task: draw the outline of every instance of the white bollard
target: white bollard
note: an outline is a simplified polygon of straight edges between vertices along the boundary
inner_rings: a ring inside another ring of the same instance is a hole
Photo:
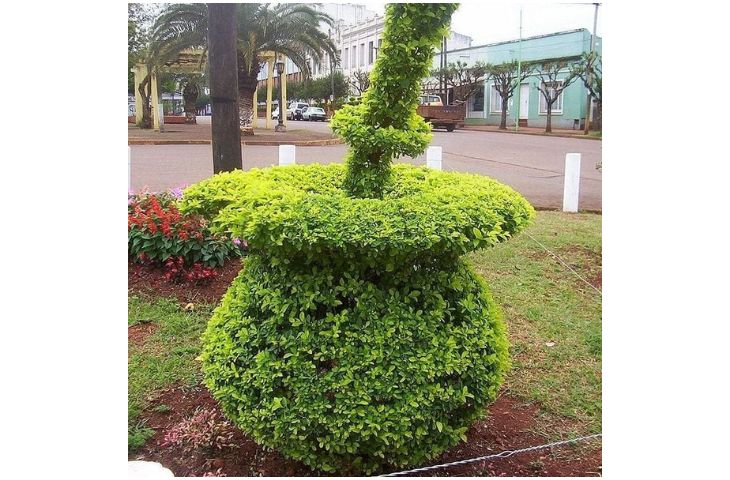
[[[288,165],[292,165],[296,163],[295,158],[295,145],[279,145],[279,165],[282,166]]]
[[[442,170],[442,146],[430,146],[427,150],[427,160],[426,164],[428,168],[431,168],[437,170]]]
[[[567,153],[565,161],[564,194],[563,201],[563,212],[578,212],[581,157],[581,153]]]

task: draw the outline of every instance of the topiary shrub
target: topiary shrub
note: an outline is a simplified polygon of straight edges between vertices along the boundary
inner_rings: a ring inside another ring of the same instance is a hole
[[[405,165],[396,165],[382,199],[354,199],[342,188],[347,171],[342,165],[282,167],[220,174],[185,191],[183,208],[212,216],[214,225],[248,241],[249,255],[245,267],[218,306],[204,336],[202,359],[206,384],[229,418],[261,443],[323,471],[375,471],[387,465],[402,466],[431,458],[459,441],[473,421],[495,397],[508,363],[504,325],[486,286],[460,256],[506,239],[525,226],[534,213],[529,204],[512,189],[482,176],[441,172]]]
[[[418,79],[427,72],[433,46],[441,37],[454,6],[450,4],[392,4],[387,7],[382,56],[378,58],[370,89],[360,105],[343,107],[336,116],[335,127],[351,144],[346,165],[291,166],[222,173],[185,190],[181,210],[209,217],[212,228],[248,240],[249,253],[244,270],[236,278],[214,314],[203,337],[201,358],[205,382],[227,417],[256,440],[314,468],[345,473],[371,472],[416,464],[433,457],[462,440],[470,425],[496,396],[509,362],[504,324],[487,287],[462,257],[465,253],[497,244],[521,230],[535,214],[528,202],[509,187],[483,176],[442,172],[408,165],[390,165],[395,155],[418,155],[428,143],[429,127],[415,114]],[[390,117],[377,102],[389,102]],[[398,72],[389,56],[400,58]]]

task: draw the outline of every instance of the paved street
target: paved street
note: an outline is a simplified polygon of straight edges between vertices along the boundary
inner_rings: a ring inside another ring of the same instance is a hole
[[[576,152],[582,154],[580,210],[602,210],[601,173],[595,167],[601,160],[601,141],[582,139],[459,130],[450,133],[438,130],[434,134],[432,145],[443,146],[443,170],[476,173],[490,176],[515,188],[538,208],[560,208],[562,204],[564,159],[566,153]],[[212,155],[210,145],[132,145],[132,189],[137,189],[146,186],[155,191],[190,184],[212,175]],[[303,164],[340,162],[348,148],[344,145],[317,147],[297,147],[297,162]],[[278,164],[278,146],[242,146],[242,165],[244,169]],[[326,123],[290,122],[290,128],[310,128],[317,131],[326,131],[330,128]],[[425,165],[425,155],[414,159],[406,158],[399,160]]]

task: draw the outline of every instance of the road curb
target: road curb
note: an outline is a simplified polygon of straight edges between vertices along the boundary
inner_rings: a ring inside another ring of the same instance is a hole
[[[475,128],[471,128],[466,126],[459,129],[462,130],[477,132],[496,133],[501,133],[516,134],[549,137],[570,138],[581,139],[596,140],[600,141],[603,138],[581,135],[573,135],[557,133],[553,133],[547,134],[548,133],[528,132],[524,131],[502,130],[486,130]]]
[[[242,140],[241,144],[247,146],[275,146],[284,145],[307,146],[324,146],[341,144],[345,143],[340,139],[336,138],[334,139],[312,140],[278,141],[256,141]],[[207,145],[211,144],[211,140],[192,140],[138,139],[128,139],[128,145]]]

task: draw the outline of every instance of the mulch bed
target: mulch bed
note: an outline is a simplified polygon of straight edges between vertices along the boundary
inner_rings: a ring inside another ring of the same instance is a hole
[[[189,283],[172,283],[165,279],[163,271],[158,268],[152,268],[132,263],[128,263],[128,289],[132,292],[155,297],[175,297],[182,303],[208,303],[217,304],[243,266],[240,260],[234,259],[226,262],[223,267],[217,269],[218,276],[207,283],[198,285]]]
[[[330,476],[333,475],[314,471],[301,463],[284,458],[279,453],[261,447],[237,429],[233,443],[238,446],[211,453],[198,452],[190,454],[175,446],[163,446],[165,433],[181,421],[192,416],[198,407],[218,409],[217,403],[205,388],[200,386],[195,388],[173,388],[160,393],[151,403],[141,416],[156,432],[136,454],[129,455],[129,460],[143,460],[159,462],[178,476]],[[548,443],[546,439],[534,432],[541,424],[538,406],[525,404],[504,393],[489,408],[489,418],[475,423],[467,433],[468,441],[454,447],[428,464],[435,465]],[[593,442],[565,446],[520,454],[505,458],[424,472],[422,476],[600,476],[602,461],[600,442]],[[226,263],[219,272],[219,276],[206,285],[173,284],[164,279],[162,270],[143,267],[130,263],[128,277],[130,291],[147,295],[177,298],[181,303],[218,302],[242,267],[241,261],[235,260]],[[155,325],[148,323],[142,323],[129,327],[129,342],[139,345],[154,331]],[[162,404],[170,408],[157,409]]]
[[[217,403],[205,388],[201,386],[193,388],[175,388],[162,392],[152,403],[143,415],[149,427],[155,429],[155,433],[140,451],[129,456],[129,460],[142,460],[159,462],[178,476],[202,476],[207,474],[217,476],[332,476],[337,475],[314,471],[302,463],[282,457],[279,453],[261,447],[237,429],[233,441],[236,446],[209,453],[200,452],[188,453],[175,446],[164,446],[165,433],[185,418],[192,416],[197,407],[218,409]],[[533,432],[538,422],[539,409],[533,405],[525,405],[509,395],[501,395],[489,409],[489,418],[475,423],[467,434],[468,442],[459,444],[429,464],[434,465],[548,443],[546,439]],[[586,444],[565,446],[520,454],[506,458],[423,472],[420,476],[600,476],[602,459],[600,444],[594,441]],[[161,404],[170,408],[163,412],[154,409]]]

